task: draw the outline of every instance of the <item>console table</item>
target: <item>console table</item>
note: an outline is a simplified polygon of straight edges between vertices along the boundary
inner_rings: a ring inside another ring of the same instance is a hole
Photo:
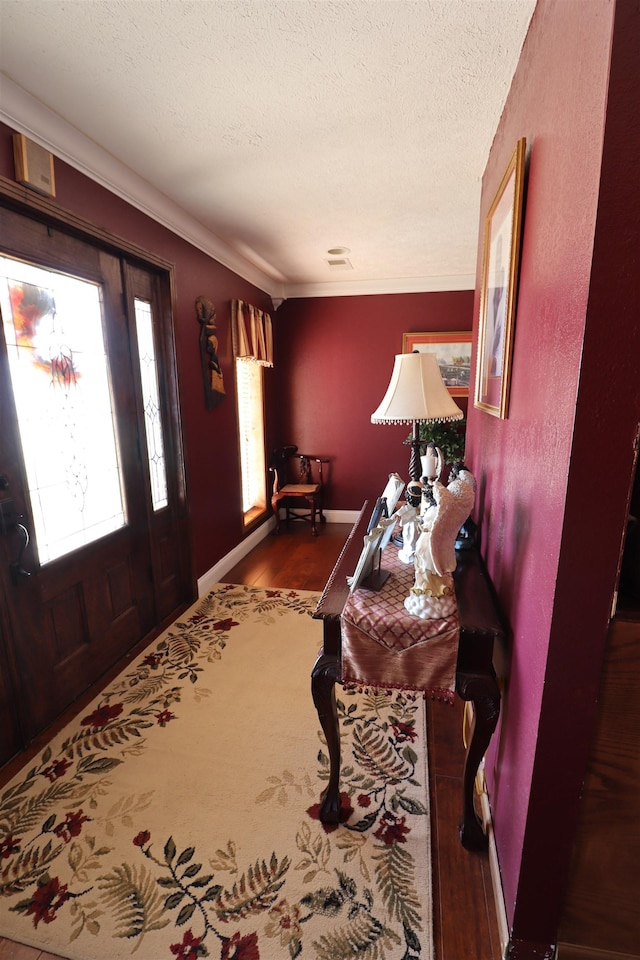
[[[460,828],[461,843],[468,850],[486,849],[487,839],[475,810],[473,795],[475,777],[497,723],[500,707],[500,695],[493,666],[493,646],[495,640],[504,636],[504,628],[491,583],[478,550],[474,546],[456,551],[457,567],[454,576],[460,631],[455,676],[455,690],[462,700],[472,702],[474,709],[474,724],[465,759],[463,779],[463,806]],[[368,507],[365,503],[336,563],[313,616],[323,621],[323,648],[312,670],[312,695],[327,743],[330,763],[329,782],[322,796],[319,817],[323,823],[338,823],[340,814],[339,780],[340,776],[340,743],[335,691],[335,684],[341,680],[342,614],[349,595],[347,577],[352,575],[360,555],[369,517]]]

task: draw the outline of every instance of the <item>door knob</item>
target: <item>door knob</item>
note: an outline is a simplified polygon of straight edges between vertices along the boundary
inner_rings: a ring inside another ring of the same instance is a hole
[[[30,577],[31,573],[23,568],[22,563],[22,558],[24,551],[28,545],[30,538],[27,528],[21,523],[16,523],[15,529],[17,529],[21,535],[22,540],[17,559],[10,564],[10,570],[13,582],[17,585],[21,577],[25,579]]]
[[[24,552],[30,541],[29,532],[22,522],[24,518],[16,512],[14,501],[9,499],[0,501],[0,533],[5,536],[10,536],[15,530],[19,533],[21,541],[17,558],[9,564],[10,571],[13,582],[17,585],[20,579],[30,578],[31,574],[22,565],[22,559]]]

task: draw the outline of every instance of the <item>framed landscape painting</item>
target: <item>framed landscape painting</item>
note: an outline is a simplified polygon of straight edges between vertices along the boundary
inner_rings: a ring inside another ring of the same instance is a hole
[[[471,353],[472,335],[470,330],[465,332],[421,333],[403,333],[403,353],[420,352],[432,352],[436,354],[438,365],[444,382],[453,397],[466,397],[469,393],[471,362]]]

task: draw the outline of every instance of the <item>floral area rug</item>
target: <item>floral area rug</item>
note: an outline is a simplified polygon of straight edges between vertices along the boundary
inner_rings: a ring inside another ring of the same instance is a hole
[[[421,696],[400,691],[338,690],[342,745],[342,800],[344,823],[327,828],[318,821],[318,800],[328,777],[328,757],[310,693],[310,673],[322,640],[322,624],[310,618],[319,597],[312,593],[219,584],[145,651],[0,792],[0,935],[73,960],[195,960],[204,956],[224,960],[432,960],[432,908],[425,712]]]

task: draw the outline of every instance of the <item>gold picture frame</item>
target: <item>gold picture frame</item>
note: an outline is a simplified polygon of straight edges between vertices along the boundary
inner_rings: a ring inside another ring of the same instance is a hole
[[[517,143],[485,220],[483,250],[479,326],[474,403],[475,407],[502,419],[507,417],[510,391],[522,221],[523,209],[526,139],[522,138]]]
[[[469,392],[472,345],[472,331],[403,333],[403,353],[420,352],[435,352],[441,375],[452,397],[467,397]]]

